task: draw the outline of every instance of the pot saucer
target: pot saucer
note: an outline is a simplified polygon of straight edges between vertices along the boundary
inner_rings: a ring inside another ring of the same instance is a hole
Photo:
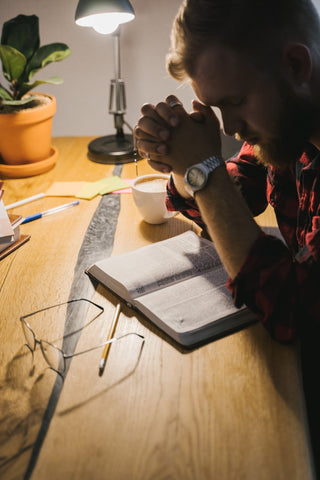
[[[58,152],[55,147],[51,147],[50,156],[43,160],[34,163],[17,165],[11,165],[5,164],[0,162],[0,177],[7,178],[21,178],[33,176],[41,174],[46,172],[52,168],[55,164],[57,160],[58,156]]]

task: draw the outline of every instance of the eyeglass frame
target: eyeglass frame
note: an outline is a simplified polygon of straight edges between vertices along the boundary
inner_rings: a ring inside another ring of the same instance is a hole
[[[114,342],[130,335],[135,335],[145,341],[145,337],[135,332],[131,332],[117,337],[113,337],[107,341],[103,343],[80,352],[77,352],[70,354],[65,353],[61,348],[50,342],[42,339],[37,339],[34,331],[27,321],[25,319],[47,310],[74,303],[80,301],[85,301],[95,306],[101,310],[99,314],[98,314],[84,326],[59,338],[65,338],[80,331],[88,325],[104,312],[104,308],[92,301],[84,298],[80,298],[47,307],[39,310],[20,317],[20,321],[27,346],[34,355],[38,343],[42,354],[46,362],[52,370],[61,375],[63,375],[66,369],[66,360],[92,351]],[[44,346],[45,344],[50,346],[59,352],[63,361],[63,369],[58,369],[53,366],[46,355]],[[34,340],[34,346],[32,347],[29,343],[23,326],[24,324],[31,333]]]

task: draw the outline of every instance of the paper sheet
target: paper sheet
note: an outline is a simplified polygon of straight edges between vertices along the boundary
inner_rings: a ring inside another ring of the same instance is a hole
[[[124,188],[117,190],[115,190],[111,193],[132,193],[131,184],[132,186],[133,179],[124,179],[125,183],[126,181],[127,187],[125,188]],[[128,185],[130,185],[129,189],[128,186]]]
[[[128,189],[129,185],[128,183],[117,176],[112,176],[114,177],[107,178],[104,187],[99,192],[100,196],[111,192],[116,193],[120,190],[124,189]]]
[[[81,190],[77,193],[76,197],[83,199],[90,199],[94,198],[98,194],[102,195],[124,188],[128,188],[128,184],[121,179],[120,177],[116,176],[112,176],[99,180],[95,182],[89,182],[85,184]]]
[[[86,183],[85,181],[80,181],[76,182],[57,182],[53,183],[51,187],[47,190],[46,195],[47,196],[61,196],[65,197],[72,196],[76,196],[78,192],[80,192],[83,187]]]
[[[70,196],[89,200],[93,198],[98,194],[103,195],[109,193],[131,193],[131,187],[132,179],[123,180],[118,176],[113,176],[111,177],[104,178],[94,182],[87,182],[83,181],[73,182],[57,182],[53,183],[46,193],[46,196],[58,196],[66,197]]]

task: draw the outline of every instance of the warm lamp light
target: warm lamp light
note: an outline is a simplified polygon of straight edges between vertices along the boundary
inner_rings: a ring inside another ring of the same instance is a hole
[[[115,78],[111,80],[109,103],[109,113],[114,115],[114,125],[116,130],[116,134],[97,138],[91,142],[88,147],[88,155],[90,159],[99,163],[125,163],[134,161],[133,155],[134,149],[132,134],[124,134],[123,128],[125,124],[132,132],[132,128],[124,119],[124,115],[126,110],[125,86],[120,73],[120,24],[128,22],[134,19],[134,11],[132,6],[128,0],[79,0],[75,16],[75,20],[77,25],[95,28],[98,33],[107,34],[112,33],[114,38],[114,60]],[[116,157],[121,157],[120,161]]]
[[[128,22],[134,19],[134,11],[129,1],[125,0],[80,0],[76,11],[75,20],[78,25],[83,26],[91,27],[100,33],[111,33],[116,30],[119,24]]]

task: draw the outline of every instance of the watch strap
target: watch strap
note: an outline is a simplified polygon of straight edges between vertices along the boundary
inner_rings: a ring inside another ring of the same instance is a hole
[[[186,189],[193,198],[195,193],[203,189],[207,183],[209,175],[218,167],[225,164],[224,160],[219,156],[212,155],[206,159],[202,162],[195,164],[188,168],[185,175],[185,179]],[[188,180],[188,174],[193,168],[198,168],[204,174],[205,178],[201,185],[192,185]]]
[[[217,156],[211,156],[202,162],[203,166],[204,165],[209,169],[208,174],[209,174],[213,171],[219,166],[223,165],[225,163],[223,159],[221,157]]]

